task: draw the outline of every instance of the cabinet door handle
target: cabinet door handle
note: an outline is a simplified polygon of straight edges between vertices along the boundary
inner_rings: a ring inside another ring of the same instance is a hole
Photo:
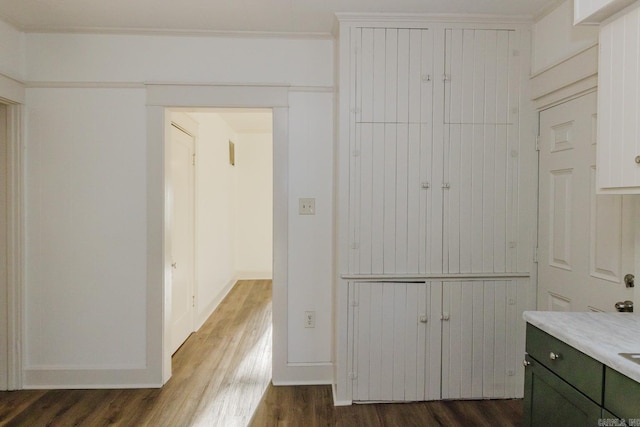
[[[559,360],[561,356],[559,353],[550,352],[550,354],[549,356],[551,360]]]
[[[637,165],[638,163],[640,166],[640,155],[639,155],[635,157],[635,161]]]

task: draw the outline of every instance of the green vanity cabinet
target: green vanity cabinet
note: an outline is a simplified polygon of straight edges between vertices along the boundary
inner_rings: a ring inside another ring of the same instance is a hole
[[[602,416],[602,395],[604,372],[603,364],[580,352],[572,347],[527,323],[527,339],[525,365],[525,387],[524,394],[525,426],[548,426],[589,425],[597,426]]]
[[[526,339],[524,407],[524,426],[583,426],[616,425],[623,420],[630,425],[640,425],[640,383],[609,367],[527,322]]]
[[[597,426],[601,415],[601,407],[531,357],[527,357],[529,364],[525,372],[525,389],[524,393],[525,411],[525,426],[563,427],[570,426]]]
[[[620,373],[606,366],[605,377],[604,400],[603,407],[611,414],[615,414],[615,418],[619,418],[627,420],[635,420],[632,424],[639,425],[640,421],[640,384]],[[610,418],[605,415],[604,418]]]

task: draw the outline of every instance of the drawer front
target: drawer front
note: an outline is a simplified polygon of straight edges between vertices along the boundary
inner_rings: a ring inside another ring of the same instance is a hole
[[[640,384],[620,373],[606,366],[605,377],[604,404],[605,409],[609,411],[617,417],[627,419],[640,419]]]
[[[532,325],[527,324],[527,332],[526,349],[527,353],[545,366],[554,373],[562,378],[598,404],[602,404],[602,396],[604,369],[603,364],[590,357]]]

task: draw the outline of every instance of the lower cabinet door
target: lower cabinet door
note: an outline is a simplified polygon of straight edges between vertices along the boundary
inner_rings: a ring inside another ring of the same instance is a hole
[[[525,372],[525,395],[524,399],[525,409],[525,426],[534,426],[555,427],[598,425],[598,421],[602,416],[602,408],[591,400],[532,358],[527,357],[529,363]]]
[[[440,282],[417,283],[375,283],[362,282],[353,284],[352,304],[353,362],[353,401],[415,401],[440,399],[441,335],[441,300],[442,286]]]

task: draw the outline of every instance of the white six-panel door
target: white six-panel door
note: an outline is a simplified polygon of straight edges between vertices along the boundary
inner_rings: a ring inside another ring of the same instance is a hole
[[[538,308],[545,310],[568,311],[614,311],[614,302],[633,299],[633,291],[623,284],[624,274],[633,272],[634,235],[633,214],[633,196],[611,195],[596,195],[596,93],[595,92],[540,112],[540,160],[539,257]]]

